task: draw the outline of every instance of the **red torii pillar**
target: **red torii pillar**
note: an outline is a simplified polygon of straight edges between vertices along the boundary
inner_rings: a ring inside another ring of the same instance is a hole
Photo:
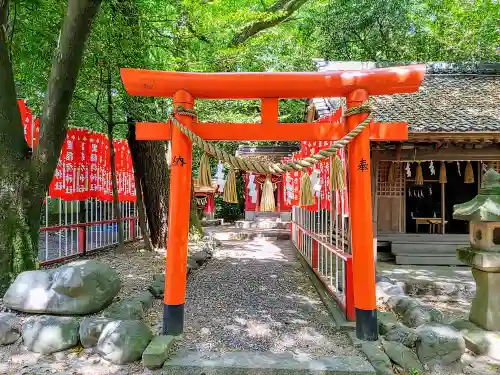
[[[368,99],[370,95],[383,95],[416,92],[422,82],[425,70],[423,65],[404,66],[363,71],[346,71],[311,73],[195,73],[167,72],[132,69],[121,69],[122,80],[128,93],[135,96],[174,97],[174,107],[194,108],[194,98],[209,99],[251,99],[260,98],[262,102],[262,120],[261,124],[229,123],[202,123],[188,116],[176,115],[178,120],[205,140],[234,141],[250,140],[255,141],[274,140],[291,141],[338,140],[363,120],[368,114],[362,114],[349,117],[346,122],[322,123],[278,123],[278,99],[326,97],[347,97],[347,107],[357,106]],[[375,277],[371,199],[370,141],[402,141],[407,139],[407,123],[372,123],[349,144],[349,178],[354,289],[354,300],[356,315],[357,338],[364,340],[377,340],[377,328]],[[164,334],[178,335],[183,332],[189,214],[190,204],[192,149],[191,141],[174,126],[169,123],[153,123],[143,122],[136,125],[136,139],[141,140],[172,140],[172,161],[170,185],[169,238],[168,236],[164,312]]]

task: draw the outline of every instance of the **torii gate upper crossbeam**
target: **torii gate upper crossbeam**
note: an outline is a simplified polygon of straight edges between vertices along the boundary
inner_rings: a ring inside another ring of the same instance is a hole
[[[126,90],[131,95],[173,97],[175,108],[193,109],[195,98],[225,99],[262,99],[262,124],[211,124],[199,123],[190,116],[176,113],[176,118],[187,128],[204,135],[212,140],[238,140],[252,138],[262,139],[259,133],[269,131],[274,140],[286,140],[297,139],[291,134],[295,131],[307,140],[325,136],[324,140],[338,139],[354,128],[367,117],[367,113],[351,116],[344,122],[297,124],[278,124],[278,99],[285,98],[344,97],[349,108],[358,107],[373,95],[385,95],[418,91],[426,69],[424,65],[378,69],[365,71],[346,71],[322,73],[180,73],[130,69],[122,69],[121,73]],[[407,125],[400,123],[396,125],[372,123],[369,127],[358,134],[349,145],[349,187],[354,285],[354,298],[357,338],[367,340],[378,339],[377,327],[375,281],[375,264],[372,239],[373,235],[371,198],[370,139],[383,140],[404,140],[407,136]],[[171,131],[172,149],[172,163],[170,185],[169,237],[167,247],[167,262],[165,291],[164,334],[180,334],[183,330],[189,214],[191,182],[191,141],[175,126],[168,124],[158,124],[162,136],[154,136],[154,126],[150,123],[142,123],[138,128],[139,139],[169,139]]]

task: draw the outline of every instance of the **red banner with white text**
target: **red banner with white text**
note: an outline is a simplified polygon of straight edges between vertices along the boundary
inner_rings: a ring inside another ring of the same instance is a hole
[[[65,200],[83,200],[94,198],[105,201],[113,201],[111,176],[110,151],[109,140],[105,134],[79,128],[72,128],[67,131],[66,138],[64,142],[53,179],[50,185],[48,194],[52,198],[59,198]],[[130,150],[126,140],[121,139],[113,142],[115,153],[115,162],[119,200],[135,202],[136,196],[134,174]],[[37,148],[40,129],[39,119],[33,119],[31,112],[22,99],[18,102],[24,129],[25,139],[30,147]]]
[[[348,216],[349,212],[348,201],[348,191],[347,187],[341,191],[332,192],[329,185],[330,175],[330,160],[326,159],[316,165],[315,169],[311,168],[305,169],[310,176],[315,188],[315,203],[305,208],[312,210],[317,210],[319,205],[321,209],[329,210],[331,206],[332,193],[335,194],[335,208],[336,212],[342,212],[344,216]],[[299,205],[300,189],[302,172],[287,172],[284,176],[284,184],[285,204],[289,206]],[[307,157],[331,146],[335,141],[301,141],[301,150],[293,154],[292,158],[286,158],[282,161],[297,160]],[[339,108],[334,114],[322,118],[316,121],[321,122],[342,123],[342,108]],[[340,149],[337,153],[341,160],[344,167],[344,176],[347,185],[347,162],[345,149]]]

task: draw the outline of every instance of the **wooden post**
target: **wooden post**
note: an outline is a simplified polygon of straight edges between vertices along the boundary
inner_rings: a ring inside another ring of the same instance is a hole
[[[373,245],[372,209],[371,200],[371,180],[370,141],[369,128],[367,128],[349,143],[348,150],[349,178],[349,201],[350,207],[352,255],[353,259],[354,299],[356,322],[356,335],[359,340],[376,341],[378,337],[378,331],[376,309],[375,268]],[[364,90],[358,89],[347,95],[347,107],[349,108],[360,105],[368,99],[368,93]],[[353,129],[366,118],[366,113],[347,117],[347,125],[349,131]]]
[[[446,209],[445,202],[445,184],[441,184],[441,231],[444,236],[445,232],[445,207]]]
[[[192,147],[191,141],[176,127],[172,127],[172,153],[170,179],[170,185],[169,220],[168,224],[169,232],[167,247],[166,272],[164,298],[163,333],[167,335],[180,335],[183,331],[187,268],[187,250],[191,199]],[[190,94],[184,91],[178,91],[174,96],[174,108],[180,106],[191,110],[194,106],[194,99]],[[184,115],[176,115],[177,119],[189,129],[194,118]]]

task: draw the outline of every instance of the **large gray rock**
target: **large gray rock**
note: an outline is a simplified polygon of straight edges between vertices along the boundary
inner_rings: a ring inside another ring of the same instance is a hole
[[[424,371],[422,365],[419,360],[417,356],[413,351],[406,347],[402,344],[397,342],[382,341],[383,348],[391,360],[406,370],[407,372],[412,374],[416,372],[421,375]]]
[[[106,325],[113,320],[109,318],[97,317],[85,317],[80,324],[79,330],[80,342],[84,348],[91,348],[96,346],[100,336]]]
[[[114,303],[104,310],[102,314],[103,317],[110,318],[116,320],[141,320],[144,316],[144,312],[143,305],[139,299],[131,297]]]
[[[161,368],[168,356],[170,351],[174,344],[175,340],[173,336],[155,336],[146,349],[142,355],[142,361],[143,365],[149,369],[154,369]]]
[[[211,254],[210,254],[204,250],[202,250],[193,254],[190,258],[196,262],[199,266],[202,266],[207,260],[211,258]]]
[[[18,318],[15,314],[9,313],[0,313],[0,345],[7,345],[11,344],[15,342],[19,339],[20,335],[20,323]]]
[[[188,272],[194,270],[196,270],[200,268],[199,264],[193,259],[190,257],[188,257],[187,264],[187,266]]]
[[[394,328],[385,335],[386,340],[400,343],[409,348],[414,348],[418,339],[418,336],[415,330],[404,326]]]
[[[397,314],[402,315],[408,310],[416,306],[420,306],[420,302],[413,298],[408,296],[402,295],[393,296],[388,299],[387,304],[391,309],[393,311]]]
[[[42,316],[34,319],[24,325],[22,335],[24,344],[28,350],[43,354],[49,354],[71,348],[78,344],[79,331],[79,323],[77,319],[68,317],[48,316]]]
[[[142,321],[130,321],[113,321],[107,324],[101,334],[96,347],[97,352],[105,359],[116,364],[122,364],[132,362],[140,359],[144,351],[152,339],[153,335],[150,328]]]
[[[396,283],[384,276],[378,276],[376,283],[376,294],[378,299],[382,299],[385,303],[390,297],[395,296],[403,296],[405,293],[403,286],[399,283]]]
[[[140,302],[144,311],[149,309],[152,307],[153,303],[154,297],[149,291],[146,291],[132,298],[134,300],[136,300]]]
[[[384,335],[390,331],[397,327],[402,326],[402,325],[398,320],[396,316],[391,312],[377,312],[377,316],[379,332],[382,335]]]
[[[422,363],[432,365],[436,364],[445,365],[451,364],[459,359],[465,351],[466,347],[464,339],[459,331],[452,327],[440,324],[434,323],[420,326],[416,331],[419,338],[417,344],[417,351],[418,357]]]
[[[44,313],[58,315],[83,315],[98,312],[108,305],[120,290],[121,285],[119,277],[115,270],[106,264],[95,260],[80,260],[62,266],[54,270],[27,271],[20,274],[7,290],[3,299],[4,305],[15,310],[34,313]]]
[[[405,325],[412,328],[415,328],[428,323],[441,323],[443,320],[443,315],[441,311],[435,308],[427,306],[416,306],[406,310],[406,311],[403,315],[402,320]]]
[[[392,365],[389,358],[383,350],[379,348],[377,342],[362,342],[361,349],[366,356],[372,366],[375,368],[377,375],[393,375]]]

